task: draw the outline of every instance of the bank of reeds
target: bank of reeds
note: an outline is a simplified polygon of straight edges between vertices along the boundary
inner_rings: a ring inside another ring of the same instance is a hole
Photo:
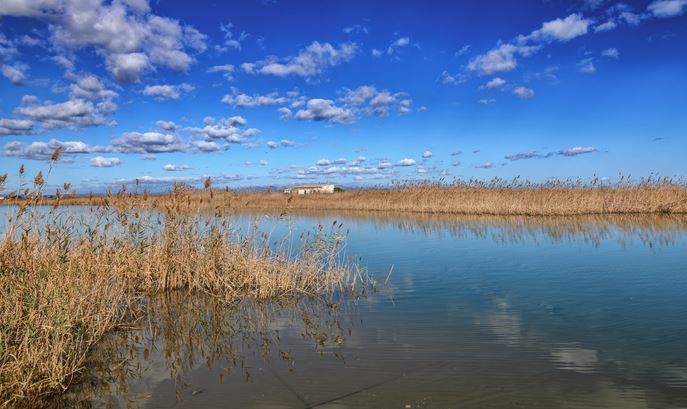
[[[143,311],[141,298],[147,293],[177,290],[206,293],[221,300],[230,302],[246,297],[265,300],[314,295],[333,294],[364,289],[368,282],[364,272],[341,258],[344,239],[335,225],[330,228],[321,227],[311,235],[294,241],[289,238],[275,242],[265,234],[238,235],[232,228],[230,219],[218,207],[213,215],[203,215],[197,210],[201,206],[212,207],[213,194],[209,179],[206,184],[207,199],[191,200],[192,190],[175,186],[159,205],[143,194],[130,196],[123,189],[118,194],[102,198],[102,207],[68,208],[61,205],[64,192],[47,205],[43,197],[47,177],[40,173],[26,182],[23,166],[20,175],[24,199],[17,207],[9,208],[4,232],[0,241],[0,407],[39,407],[46,396],[65,391],[84,369],[85,357],[107,332],[132,324]],[[60,157],[57,151],[52,163]],[[67,194],[70,186],[64,185]]]
[[[609,184],[597,178],[584,182],[580,180],[554,180],[543,183],[531,183],[517,178],[510,180],[495,178],[489,181],[471,180],[466,181],[402,183],[386,188],[369,188],[326,194],[290,195],[279,192],[244,192],[216,191],[214,205],[220,204],[222,208],[236,211],[267,210],[277,211],[302,210],[410,212],[423,213],[477,215],[514,215],[537,216],[630,214],[654,214],[658,213],[687,214],[687,182],[670,178],[650,177],[637,180],[621,177],[617,183]],[[75,204],[101,203],[102,197],[81,197],[67,198],[68,203]],[[209,193],[198,191],[190,197],[207,209]],[[155,196],[158,201],[165,202],[167,197]]]

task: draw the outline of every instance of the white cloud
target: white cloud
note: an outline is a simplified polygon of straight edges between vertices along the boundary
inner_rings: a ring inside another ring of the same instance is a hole
[[[317,76],[322,74],[328,69],[336,66],[344,62],[350,61],[358,52],[358,46],[354,43],[348,43],[340,44],[338,48],[328,43],[321,44],[316,41],[301,51],[297,56],[289,57],[280,59],[273,57],[266,60],[242,65],[242,68],[248,73],[257,73],[282,77],[294,75],[308,78]]]
[[[603,32],[610,31],[616,28],[617,27],[617,23],[613,20],[609,20],[595,27],[594,30],[596,32]]]
[[[412,100],[410,99],[404,99],[399,102],[398,112],[401,114],[405,114],[410,113],[412,109],[411,110]],[[421,107],[417,109],[421,112],[423,107]]]
[[[73,129],[85,127],[97,126],[105,123],[107,119],[107,113],[116,107],[110,102],[105,101],[105,104],[95,104],[91,101],[79,98],[75,99],[71,99],[61,103],[40,103],[34,96],[24,96],[22,105],[15,109],[15,113],[40,123],[43,128],[48,129],[66,128]]]
[[[525,99],[534,97],[535,93],[534,90],[531,89],[524,86],[519,86],[513,89],[513,94],[519,98],[521,98]]]
[[[225,51],[227,46],[233,48],[236,50],[241,51],[242,47],[241,43],[247,39],[250,35],[246,31],[242,31],[238,37],[234,37],[232,30],[233,25],[230,21],[229,23],[220,25],[220,29],[224,34],[224,43],[225,47],[218,47],[218,51]]]
[[[56,149],[59,148],[66,157],[70,155],[83,154],[102,152],[108,152],[109,148],[98,146],[92,146],[80,141],[61,141],[56,139],[52,139],[46,142],[35,141],[28,145],[18,141],[8,142],[4,147],[2,153],[4,156],[21,158],[31,160],[49,160]]]
[[[33,123],[28,120],[20,120],[14,119],[0,118],[0,136],[13,135],[25,135],[31,133],[33,130]]]
[[[494,167],[493,163],[489,162],[485,162],[485,163],[478,165],[475,166],[475,168],[482,169],[490,169]]]
[[[592,153],[598,151],[593,147],[583,147],[577,146],[579,147],[574,147],[563,149],[559,151],[558,152],[559,155],[568,156],[575,156],[583,154]]]
[[[431,151],[427,150],[428,151],[424,151],[422,155],[423,158],[430,158],[434,155],[433,154]]]
[[[687,0],[654,0],[646,9],[655,16],[660,18],[671,17],[679,15],[685,12],[685,10],[687,7]]]
[[[416,165],[416,161],[413,159],[407,158],[405,158],[400,160],[394,165],[404,167],[412,166]]]
[[[490,98],[488,99],[479,99],[478,102],[479,104],[484,105],[491,105],[495,103],[496,103],[496,99]]]
[[[384,53],[383,51],[375,48],[374,47],[371,51],[371,55],[374,57],[381,57]]]
[[[357,24],[343,28],[343,32],[347,34],[368,34],[368,28],[364,25]]]
[[[272,141],[268,141],[266,145],[271,149],[275,149],[281,147],[293,147],[295,146],[295,142],[285,139],[283,139],[278,142]]]
[[[458,85],[466,82],[468,78],[461,74],[452,74],[445,70],[441,73],[440,78],[440,79],[443,84],[452,85]]]
[[[368,85],[364,85],[354,89],[344,88],[338,92],[343,96],[339,99],[344,105],[344,107],[355,114],[361,111],[368,114],[382,117],[387,116],[396,106],[399,113],[404,114],[411,112],[412,100],[407,98],[402,99],[406,94],[402,92],[392,93],[386,90],[378,91],[375,87]]]
[[[397,52],[397,50],[410,44],[410,38],[406,36],[407,37],[401,37],[393,41],[389,46],[386,51],[388,55],[392,55]]]
[[[184,171],[192,169],[193,168],[187,165],[180,165],[166,164],[161,168],[165,171]]]
[[[283,120],[289,120],[292,116],[292,112],[289,108],[283,107],[281,108],[279,108],[278,111],[280,114],[280,119]]]
[[[157,121],[156,120],[156,125],[161,129],[167,131],[173,132],[177,129],[177,125],[172,121],[168,121],[161,120]]]
[[[355,114],[349,109],[335,106],[333,101],[322,99],[312,99],[307,102],[306,108],[298,111],[295,116],[299,120],[328,121],[336,123],[349,124],[355,121]]]
[[[568,16],[563,19],[559,18],[548,22],[543,23],[541,28],[531,33],[529,37],[534,40],[541,41],[558,41],[565,42],[582,35],[586,34],[591,23],[590,19],[583,18],[581,14],[577,13]]]
[[[518,46],[511,44],[503,44],[486,53],[475,57],[468,62],[467,69],[470,71],[476,72],[481,75],[490,75],[497,72],[511,71],[517,67],[516,55],[528,56],[537,51],[538,47],[528,46]]]
[[[601,55],[609,58],[618,59],[620,55],[618,49],[614,48],[610,48],[602,51]]]
[[[39,0],[30,0],[24,1],[10,0],[4,2],[0,10],[0,15],[37,17],[47,22],[53,44],[57,49],[73,50],[92,48],[105,60],[107,68],[116,80],[123,83],[139,81],[143,74],[157,66],[162,66],[178,71],[186,71],[194,60],[190,52],[202,52],[206,49],[205,36],[191,26],[183,25],[177,20],[151,14],[149,4],[144,0],[133,0],[106,2],[97,1]]]
[[[153,85],[145,86],[143,90],[143,94],[145,95],[154,97],[158,99],[178,99],[182,93],[186,93],[190,92],[195,88],[191,85],[186,83],[182,83],[177,85]]]
[[[90,165],[93,167],[106,168],[121,165],[122,161],[116,157],[107,157],[97,156],[90,159]]]
[[[505,80],[499,77],[496,77],[486,83],[485,86],[487,89],[491,89],[498,88],[504,85],[506,82]]]
[[[120,137],[112,141],[113,146],[122,153],[160,153],[184,151],[186,146],[178,135],[156,132],[127,132]]]
[[[210,73],[222,73],[224,77],[227,81],[233,81],[233,74],[235,70],[235,67],[231,64],[225,64],[223,65],[218,65],[208,68],[207,72]]]
[[[232,95],[228,94],[223,97],[222,102],[228,105],[232,105],[236,108],[250,108],[262,106],[267,106],[280,105],[286,103],[287,99],[275,93],[272,93],[267,95],[254,95],[240,94]]]
[[[13,85],[20,86],[26,84],[26,76],[24,72],[25,68],[24,66],[16,65],[12,66],[8,65],[3,65],[0,70],[3,76],[10,80]]]

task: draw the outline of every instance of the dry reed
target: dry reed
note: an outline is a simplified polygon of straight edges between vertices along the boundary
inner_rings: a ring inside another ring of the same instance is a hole
[[[371,188],[326,194],[290,195],[279,192],[246,192],[216,191],[213,205],[221,204],[223,210],[231,209],[235,211],[265,210],[280,211],[303,210],[411,212],[424,213],[476,215],[518,215],[541,216],[625,214],[653,214],[660,213],[687,214],[687,185],[684,181],[652,176],[635,181],[621,176],[617,183],[608,184],[597,178],[584,182],[580,180],[554,180],[543,183],[531,183],[517,178],[510,180],[495,178],[489,181],[471,180],[465,181],[457,180],[450,183],[430,182],[395,184],[388,188]],[[72,197],[62,201],[71,204],[103,203],[102,197]],[[209,211],[209,192],[197,191],[190,198]],[[164,203],[165,197],[155,196],[154,199]]]
[[[47,174],[39,173],[28,183],[23,166],[19,171],[24,200],[10,212],[0,246],[0,407],[40,407],[46,396],[65,391],[82,372],[87,354],[106,333],[130,324],[141,315],[142,294],[175,290],[208,294],[220,300],[232,302],[245,296],[261,300],[337,294],[364,290],[369,281],[364,271],[344,260],[341,254],[345,237],[339,233],[339,226],[323,227],[295,244],[289,237],[274,244],[269,236],[257,232],[242,236],[232,230],[231,219],[217,208],[213,216],[199,214],[199,205],[213,207],[211,181],[206,181],[206,198],[201,201],[191,200],[192,191],[176,185],[164,200],[154,204],[146,195],[128,195],[125,188],[115,195],[101,198],[102,206],[78,209],[60,206],[71,188],[67,185],[48,205],[43,197],[47,179],[60,153],[56,151]],[[0,192],[5,179],[0,179]]]

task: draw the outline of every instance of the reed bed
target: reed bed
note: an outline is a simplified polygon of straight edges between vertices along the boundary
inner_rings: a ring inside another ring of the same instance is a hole
[[[279,192],[246,192],[216,191],[214,205],[220,204],[223,209],[241,210],[272,210],[276,211],[305,210],[406,212],[443,214],[519,216],[604,215],[613,214],[687,214],[687,181],[652,176],[636,180],[620,176],[618,183],[608,184],[597,178],[586,181],[578,180],[553,180],[543,183],[533,183],[516,178],[511,180],[496,178],[489,181],[476,180],[440,182],[397,183],[387,188],[377,187],[326,194],[290,195]],[[103,199],[97,196],[65,198],[65,203],[76,204],[102,203]],[[209,192],[199,191],[191,195],[191,200],[198,202],[204,210],[209,210]],[[155,200],[166,201],[165,197],[156,196]]]
[[[28,183],[22,166],[20,177],[24,199],[10,212],[0,244],[0,407],[40,407],[47,396],[65,391],[82,374],[87,355],[108,332],[132,325],[145,312],[143,299],[148,294],[175,291],[206,294],[224,302],[234,302],[246,297],[258,300],[274,300],[355,292],[359,294],[371,283],[365,272],[342,257],[345,239],[337,225],[321,227],[297,240],[290,237],[275,241],[254,229],[248,235],[240,235],[231,227],[231,218],[211,203],[214,195],[209,178],[205,185],[206,199],[191,200],[194,191],[176,185],[163,200],[154,201],[145,194],[128,195],[124,188],[118,194],[101,198],[102,206],[79,209],[63,207],[61,201],[69,193],[70,185],[47,205],[43,195],[50,169],[45,178],[41,172]],[[211,215],[200,213],[200,207],[216,208]],[[57,150],[49,168],[60,156]]]
[[[541,216],[647,213],[687,213],[687,184],[666,178],[648,178],[635,182],[623,178],[618,184],[606,185],[595,179],[587,183],[579,181],[555,181],[539,184],[497,178],[488,182],[475,180],[446,183],[433,183],[427,182],[396,185],[386,189],[377,188],[326,194],[291,196],[280,193],[233,193],[226,200],[238,208],[261,208],[315,210],[344,210],[435,213],[474,215],[518,215]]]

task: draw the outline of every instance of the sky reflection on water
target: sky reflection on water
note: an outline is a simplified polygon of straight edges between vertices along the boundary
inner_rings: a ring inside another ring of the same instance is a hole
[[[142,330],[114,336],[102,348],[102,368],[94,367],[90,390],[83,386],[71,392],[70,401],[87,407],[93,403],[153,408],[172,407],[377,407],[518,407],[563,408],[584,407],[675,408],[687,406],[687,220],[677,217],[563,218],[557,219],[417,217],[311,214],[260,218],[260,227],[277,239],[290,229],[297,234],[319,224],[331,225],[336,218],[349,232],[347,255],[359,258],[379,280],[377,292],[359,300],[346,300],[334,307],[321,300],[306,300],[293,305],[254,305],[247,301],[231,308],[201,297],[172,297],[150,301],[155,312]],[[123,362],[125,356],[129,371],[114,378],[110,362]],[[254,221],[252,216],[237,216],[234,227],[245,230]]]

